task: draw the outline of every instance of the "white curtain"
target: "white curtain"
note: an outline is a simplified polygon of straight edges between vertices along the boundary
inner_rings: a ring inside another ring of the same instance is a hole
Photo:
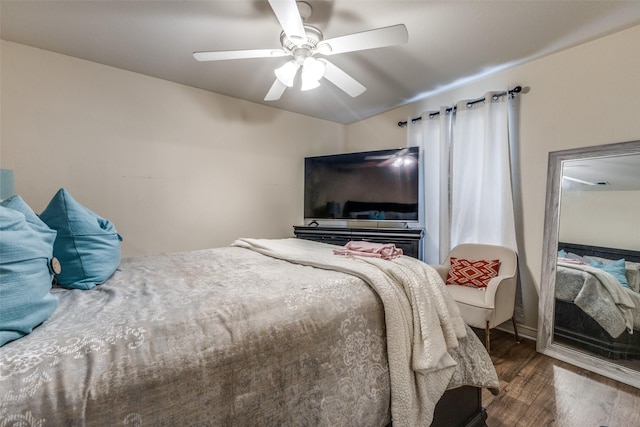
[[[509,126],[509,106],[515,102],[510,96],[498,96],[493,100],[494,92],[486,94],[484,102],[461,101],[449,114],[444,106],[437,112],[423,113],[420,120],[407,119],[407,146],[420,146],[424,172],[421,181],[421,204],[424,208],[421,214],[421,222],[425,229],[423,252],[425,263],[436,264],[442,262],[451,248],[462,243],[480,243],[506,246],[518,252],[514,213]],[[511,116],[515,107],[511,108]]]
[[[420,147],[423,174],[421,181],[422,185],[420,205],[424,207],[420,217],[425,229],[425,237],[423,241],[423,259],[426,263],[437,264],[444,260],[449,250],[449,195],[448,191],[449,183],[449,153],[451,130],[451,114],[447,113],[447,107],[441,107],[440,111],[423,113],[421,120],[413,121],[410,117],[407,121],[407,145]]]
[[[452,127],[451,206],[451,247],[464,243],[481,243],[505,246],[517,251],[515,229],[510,160],[508,116],[508,104],[509,96],[501,96],[494,100],[489,92],[485,97],[485,102],[469,103],[465,101],[458,103]]]

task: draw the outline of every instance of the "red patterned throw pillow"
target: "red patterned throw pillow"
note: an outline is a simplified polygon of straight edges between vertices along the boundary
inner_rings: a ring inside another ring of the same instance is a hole
[[[485,288],[493,277],[497,277],[500,264],[500,260],[470,260],[450,257],[450,268],[446,283],[447,285],[452,284],[481,288]]]

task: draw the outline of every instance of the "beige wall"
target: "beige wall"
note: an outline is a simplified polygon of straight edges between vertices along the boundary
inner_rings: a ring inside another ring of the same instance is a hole
[[[522,280],[522,295],[524,307],[524,324],[534,329],[537,325],[538,292],[541,272],[543,232],[548,152],[553,151],[640,139],[640,77],[640,26],[504,71],[412,104],[348,126],[347,131],[347,150],[395,147],[405,145],[406,130],[397,127],[396,122],[462,99],[475,98],[490,90],[501,90],[519,85],[529,89],[521,98],[519,162],[521,171],[523,238],[524,249],[520,254],[520,259],[526,266],[526,273]]]
[[[640,251],[640,227],[637,220],[640,216],[640,191],[563,191],[560,208],[559,227],[559,240],[564,242],[624,249]]]
[[[66,187],[76,200],[113,222],[124,237],[123,252],[125,256],[227,245],[239,237],[287,237],[292,235],[292,225],[302,223],[303,197],[303,160],[305,156],[341,152],[344,148],[344,126],[85,61],[9,42],[1,41],[0,166],[14,170],[17,191],[39,214],[59,187]]]

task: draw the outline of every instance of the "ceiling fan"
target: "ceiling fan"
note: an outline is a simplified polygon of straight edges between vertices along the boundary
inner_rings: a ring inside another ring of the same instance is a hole
[[[377,48],[406,43],[408,39],[407,28],[402,24],[380,28],[324,40],[322,32],[317,28],[303,23],[311,16],[312,8],[307,2],[293,0],[269,0],[270,5],[283,30],[280,37],[282,48],[200,52],[194,52],[194,58],[199,61],[212,61],[238,59],[282,57],[289,56],[293,58],[275,70],[276,79],[263,100],[268,101],[279,100],[287,87],[292,87],[299,70],[301,77],[301,90],[305,91],[318,87],[323,77],[352,97],[362,94],[366,89],[361,83],[326,59],[313,57],[317,55],[327,56],[356,51]]]

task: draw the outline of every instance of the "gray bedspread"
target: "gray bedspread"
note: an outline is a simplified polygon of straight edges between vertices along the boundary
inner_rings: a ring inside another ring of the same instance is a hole
[[[237,246],[200,251],[124,259],[111,280],[89,291],[54,288],[61,304],[52,317],[28,336],[0,347],[0,425],[60,426],[144,425],[149,426],[384,426],[390,421],[390,382],[386,346],[385,320],[381,300],[363,280],[348,274],[288,263]],[[451,354],[458,364],[448,386],[473,385],[497,388],[497,377],[488,355],[473,333],[468,334]]]
[[[635,329],[640,331],[640,294],[630,289],[624,287],[610,274],[592,266],[570,263],[563,263],[559,262],[557,266],[556,281],[556,298],[563,301],[575,303],[579,308],[598,323],[612,338],[618,338],[626,329],[630,334]]]

